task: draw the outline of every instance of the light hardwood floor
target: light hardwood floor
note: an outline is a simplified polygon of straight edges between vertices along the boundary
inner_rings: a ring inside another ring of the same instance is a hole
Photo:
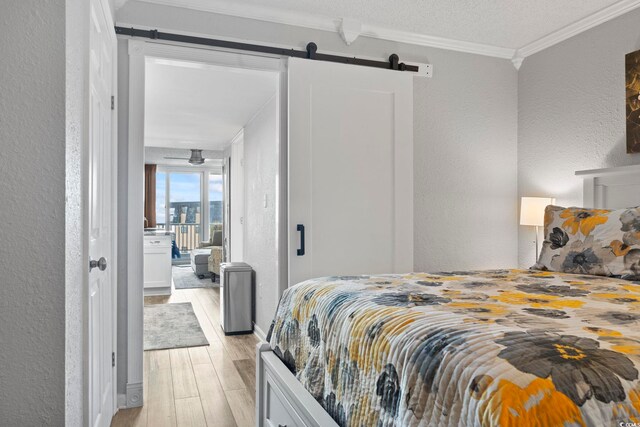
[[[144,352],[144,407],[134,409],[120,410],[113,419],[112,427],[131,426],[139,427],[226,426],[255,427],[255,346],[259,340],[253,335],[225,336],[219,325],[219,288],[176,290],[171,297],[145,297],[145,304],[191,302],[210,346]]]

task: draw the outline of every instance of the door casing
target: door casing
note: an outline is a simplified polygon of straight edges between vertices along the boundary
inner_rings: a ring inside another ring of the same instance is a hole
[[[144,211],[143,202],[144,134],[145,70],[145,58],[150,57],[204,63],[211,66],[279,73],[278,104],[280,142],[278,156],[279,160],[276,193],[278,213],[276,248],[278,255],[278,295],[274,295],[276,302],[287,287],[287,254],[288,250],[287,237],[287,210],[286,206],[287,182],[287,122],[286,59],[278,56],[258,55],[202,48],[194,48],[160,41],[129,39],[127,44],[129,59],[129,101],[127,202],[127,281],[127,373],[126,394],[120,398],[120,407],[134,407],[143,405],[143,290],[140,285],[143,281],[143,221]],[[256,330],[258,335],[265,335],[263,331]]]

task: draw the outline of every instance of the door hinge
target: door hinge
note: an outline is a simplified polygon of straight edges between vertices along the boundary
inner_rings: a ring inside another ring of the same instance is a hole
[[[111,98],[111,110],[115,110],[115,96],[112,95]]]
[[[115,367],[116,366],[115,357],[115,352],[112,352],[112,367]]]

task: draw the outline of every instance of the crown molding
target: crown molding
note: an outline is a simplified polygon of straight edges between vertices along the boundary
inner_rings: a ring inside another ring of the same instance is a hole
[[[402,43],[507,59],[511,60],[515,68],[519,69],[525,58],[626,13],[640,7],[640,0],[622,0],[524,46],[517,49],[464,41],[387,28],[359,22],[348,18],[333,18],[325,16],[290,11],[261,6],[244,4],[228,0],[139,0],[144,2],[208,12],[281,24],[339,33],[348,45],[359,36]],[[349,24],[345,32],[345,21]]]
[[[523,59],[527,57],[568,39],[583,32],[609,21],[635,9],[640,7],[640,0],[623,0],[594,13],[567,26],[549,34],[541,38],[518,49],[513,57]]]
[[[478,43],[463,41],[411,32],[390,29],[366,24],[362,24],[362,36],[396,42],[443,49],[494,57],[509,59],[513,57],[516,51],[516,49],[500,47]]]

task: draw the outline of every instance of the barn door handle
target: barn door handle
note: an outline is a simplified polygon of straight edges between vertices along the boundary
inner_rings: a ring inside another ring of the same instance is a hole
[[[297,224],[297,231],[300,232],[300,247],[297,251],[297,256],[304,256],[305,254],[305,226],[302,224]]]

